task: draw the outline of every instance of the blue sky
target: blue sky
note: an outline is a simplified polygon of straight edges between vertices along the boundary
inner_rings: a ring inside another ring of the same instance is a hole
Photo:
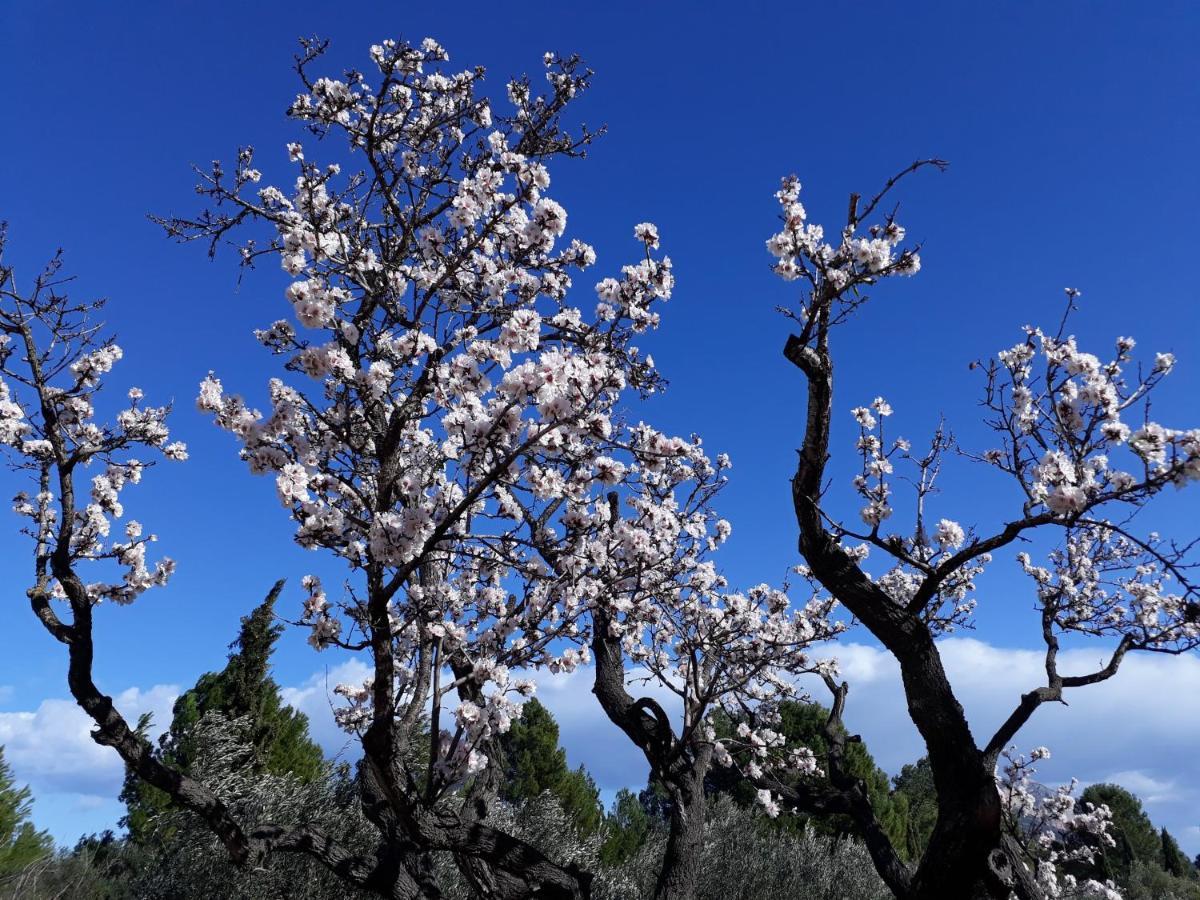
[[[556,167],[552,194],[570,211],[570,232],[597,246],[600,278],[631,258],[633,223],[656,221],[679,278],[675,295],[649,347],[672,388],[637,412],[664,429],[702,434],[710,448],[731,453],[736,469],[721,508],[736,526],[723,562],[735,583],[776,580],[797,560],[786,484],[803,416],[802,381],[780,355],[787,323],[772,310],[791,294],[769,271],[763,241],[774,230],[778,178],[796,172],[812,219],[835,224],[851,190],[869,192],[917,156],[950,159],[950,172],[915,177],[903,187],[901,220],[924,245],[921,275],[887,287],[841,337],[837,403],[844,411],[883,393],[897,410],[890,427],[918,442],[944,413],[966,446],[988,445],[976,425],[978,392],[966,364],[1018,340],[1020,325],[1056,323],[1064,285],[1084,291],[1075,330],[1085,348],[1105,352],[1117,334],[1133,334],[1144,351],[1173,350],[1181,361],[1155,406],[1166,425],[1194,426],[1200,380],[1200,318],[1194,277],[1200,124],[1200,11],[1192,4],[683,4],[364,4],[352,13],[326,4],[143,3],[103,4],[44,2],[0,7],[0,76],[7,87],[0,158],[0,217],[11,224],[9,259],[28,274],[61,245],[83,294],[110,296],[109,319],[127,352],[113,385],[139,384],[151,399],[175,399],[174,429],[193,451],[189,463],[157,471],[127,503],[180,564],[172,587],[98,617],[98,678],[135,707],[164,708],[171,690],[221,663],[239,617],[281,576],[296,581],[317,562],[295,546],[270,482],[248,476],[231,442],[193,409],[196,384],[210,368],[251,397],[260,397],[271,365],[249,333],[285,313],[282,274],[266,269],[239,282],[232,257],[209,264],[200,248],[170,245],[145,214],[195,211],[190,164],[232,158],[239,144],[256,145],[266,181],[290,178],[282,145],[298,135],[282,114],[298,88],[290,64],[297,35],[318,33],[331,39],[330,70],[366,64],[365,48],[386,36],[438,37],[457,66],[485,65],[497,97],[510,74],[537,70],[543,51],[579,52],[596,71],[595,88],[579,105],[580,118],[611,129],[586,161]],[[81,737],[63,700],[65,659],[24,606],[27,553],[13,522],[0,546],[0,574],[12,588],[0,674],[0,742],[24,743],[41,820],[63,838],[110,821],[119,813],[91,749],[48,769],[28,731],[53,722]],[[1186,746],[1135,749],[1117,740],[1108,758],[1072,752],[1089,741],[1081,730],[1065,732],[1047,774],[1095,779],[1136,770],[1156,784],[1199,785],[1200,774]],[[986,580],[977,630],[958,652],[1007,652],[996,671],[1022,673],[1023,648],[1035,647],[1029,593],[1010,565]],[[986,527],[1015,512],[1007,486],[992,475],[952,466],[937,514]],[[294,632],[281,642],[276,678],[310,700],[320,672],[345,660],[316,656]],[[1167,496],[1153,523],[1192,537],[1197,496]],[[573,757],[587,761],[600,740],[620,751],[620,735],[564,729]],[[601,775],[606,790],[645,778],[634,757]],[[1194,815],[1161,809],[1193,853],[1200,849]],[[1182,692],[1169,716],[1200,718],[1197,693]],[[565,716],[583,715],[586,690],[557,693]],[[850,457],[833,471],[848,505]],[[878,754],[893,770],[918,748],[897,739],[908,756]],[[835,439],[850,449],[853,423],[846,414]],[[1191,678],[1185,663],[1146,678]],[[1014,678],[1011,695],[1032,686]]]

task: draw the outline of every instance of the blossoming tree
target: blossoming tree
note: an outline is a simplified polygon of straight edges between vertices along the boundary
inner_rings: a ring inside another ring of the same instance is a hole
[[[723,483],[729,460],[721,454],[713,465],[698,443],[665,445],[655,436],[644,433],[633,445],[633,457],[620,490],[609,491],[608,508],[590,509],[569,536],[571,553],[583,564],[576,589],[591,599],[591,644],[595,662],[593,690],[606,714],[644,754],[654,779],[669,795],[669,833],[655,895],[661,899],[694,897],[704,841],[706,778],[713,763],[731,766],[734,752],[747,754],[746,769],[756,772],[769,757],[771,765],[807,774],[816,769],[811,751],[782,752],[782,737],[771,728],[780,702],[800,695],[795,674],[830,670],[830,663],[810,659],[807,648],[838,633],[843,626],[830,620],[833,599],[816,597],[793,609],[786,592],[763,584],[741,593],[731,592],[709,555],[732,531],[729,522],[715,518],[710,502]],[[677,722],[652,696],[634,697],[647,682],[673,698],[681,714]],[[735,735],[718,735],[716,713],[750,717]]]
[[[1149,420],[1146,400],[1175,364],[1170,354],[1158,354],[1145,368],[1132,366],[1133,339],[1120,337],[1106,359],[1083,351],[1067,331],[1068,315],[1052,333],[1028,327],[1021,341],[982,366],[985,409],[996,443],[981,452],[958,451],[1008,476],[1014,488],[1013,514],[1000,524],[966,527],[932,513],[934,485],[946,453],[958,448],[940,429],[924,452],[885,433],[883,422],[894,413],[884,398],[852,410],[860,431],[856,448],[863,464],[852,485],[862,500],[861,524],[839,520],[826,495],[833,399],[835,335],[867,302],[865,291],[890,277],[914,275],[921,263],[893,214],[880,215],[881,205],[904,175],[941,161],[927,159],[904,170],[868,201],[852,195],[845,224],[831,240],[807,219],[795,177],[785,179],[778,194],[784,227],[767,242],[780,278],[803,286],[799,301],[788,313],[797,325],[783,352],[807,380],[807,410],[791,495],[807,574],[845,606],[898,661],[910,715],[926,743],[938,796],[938,820],[925,856],[913,871],[903,865],[850,784],[841,802],[860,824],[880,873],[899,898],[1041,896],[1072,888],[1069,879],[1059,880],[1052,858],[1033,866],[1005,823],[1004,806],[996,778],[997,760],[1037,709],[1068,691],[1112,678],[1130,651],[1180,654],[1200,646],[1200,607],[1184,546],[1139,530],[1131,516],[1161,491],[1200,479],[1200,430],[1177,430]],[[1036,533],[1059,539],[1045,566],[1023,552],[1016,559],[1034,583],[1045,650],[1045,683],[1031,686],[996,732],[977,744],[942,664],[935,638],[972,616],[976,580],[997,552]],[[1060,672],[1058,653],[1063,634],[1105,638],[1108,661],[1091,672]],[[905,528],[892,528],[894,469],[903,467],[913,491],[914,520]],[[869,552],[883,554],[887,570],[873,576],[863,564]],[[801,805],[813,799],[782,791],[782,799]],[[835,685],[840,716],[846,687]],[[1098,892],[1112,888],[1095,884],[1076,888]],[[1067,291],[1068,314],[1079,292]]]
[[[99,326],[90,319],[101,304],[73,302],[66,293],[58,257],[23,290],[12,268],[3,263],[3,238],[0,233],[0,440],[8,449],[11,466],[30,483],[14,499],[14,512],[29,520],[22,531],[33,543],[32,584],[27,592],[32,609],[50,636],[65,646],[69,657],[68,684],[74,698],[95,723],[94,740],[117,750],[129,767],[202,817],[238,862],[252,863],[273,849],[298,850],[303,843],[335,865],[340,858],[338,848],[310,843],[318,836],[265,827],[249,829],[234,821],[221,801],[207,787],[161,764],[144,738],[134,731],[93,679],[93,621],[101,604],[127,605],[151,588],[165,584],[175,568],[170,558],[148,563],[148,547],[154,540],[135,519],[127,521],[121,534],[112,534],[114,521],[123,517],[122,491],[140,481],[155,459],[182,460],[188,455],[183,444],[169,441],[166,407],[145,406],[141,390],[129,389],[127,406],[107,423],[96,416],[95,401],[104,377],[123,356],[120,346],[100,336]]]
[[[778,591],[718,596],[721,581],[702,555],[729,534],[706,506],[726,464],[709,462],[697,444],[622,418],[624,397],[655,391],[661,378],[633,341],[656,325],[674,283],[669,258],[658,256],[658,231],[646,222],[633,229],[640,256],[581,303],[568,299],[573,278],[596,262],[591,246],[565,238],[567,212],[547,195],[551,159],[581,154],[592,135],[569,136],[559,125],[561,113],[589,81],[578,60],[545,55],[548,96],[537,96],[528,80],[510,82],[504,115],[475,94],[481,70],[444,74],[445,51],[429,39],[418,47],[390,41],[372,48],[372,75],[348,71],[343,80],[308,76],[323,48],[309,43],[297,67],[305,87],[289,111],[321,142],[287,147],[297,175],[291,188],[262,187],[252,151],[243,150],[232,173],[214,167],[199,189],[212,203],[199,218],[164,220],[171,235],[219,244],[243,227],[266,226],[266,236],[239,245],[247,265],[272,255],[292,279],[285,292],[294,315],[258,333],[288,374],[270,384],[270,409],[261,414],[211,376],[202,384],[199,406],[239,439],[251,470],[275,475],[280,501],[295,520],[297,542],[341,557],[351,572],[351,592],[333,603],[317,579],[308,578],[304,614],[313,645],[369,654],[373,676],[365,685],[343,685],[342,724],[363,736],[366,811],[386,837],[458,853],[475,888],[487,896],[525,897],[539,883],[582,894],[587,876],[562,870],[529,871],[530,849],[518,865],[476,855],[457,837],[478,825],[496,789],[498,736],[520,710],[513,696],[532,692],[531,670],[570,671],[598,651],[597,690],[609,714],[637,741],[670,788],[685,791],[691,868],[703,819],[701,783],[714,747],[704,728],[708,708],[732,692],[765,697],[773,658],[798,667],[801,648],[826,632],[822,608],[787,617]],[[684,729],[679,741],[661,735],[658,719],[625,692],[624,653],[665,682],[687,677]],[[428,709],[432,726],[424,766],[408,763]],[[705,652],[703,668],[680,667],[680,654]],[[691,888],[665,889],[664,896],[688,896]]]

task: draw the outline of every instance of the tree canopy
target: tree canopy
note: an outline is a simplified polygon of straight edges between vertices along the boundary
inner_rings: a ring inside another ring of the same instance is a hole
[[[1163,419],[1158,390],[1177,365],[1169,351],[1146,356],[1124,335],[1098,356],[1073,335],[1079,290],[1066,288],[1063,312],[969,369],[978,375],[986,442],[961,446],[943,422],[917,444],[896,433],[897,412],[882,394],[835,401],[834,379],[855,363],[847,333],[871,319],[873,298],[924,266],[894,199],[921,173],[947,170],[944,159],[917,158],[871,194],[855,194],[828,227],[809,219],[797,175],[783,176],[775,193],[779,222],[764,244],[780,284],[788,375],[775,386],[797,450],[791,483],[777,494],[794,513],[799,561],[780,583],[733,584],[718,555],[734,528],[717,510],[733,461],[690,430],[675,434],[648,424],[639,407],[667,384],[645,342],[675,291],[674,268],[656,224],[630,221],[628,265],[607,268],[579,290],[598,258],[551,194],[551,167],[583,156],[599,134],[572,119],[594,76],[576,56],[545,53],[539,78],[513,77],[502,100],[486,96],[483,68],[454,69],[438,41],[386,40],[370,47],[362,69],[331,70],[324,41],[304,39],[295,65],[300,88],[287,110],[295,134],[275,163],[242,145],[232,162],[198,170],[198,212],[156,219],[170,238],[235,249],[242,268],[273,259],[283,301],[254,334],[275,365],[261,410],[211,372],[198,386],[197,408],[228,436],[252,475],[269,475],[296,542],[340,573],[332,590],[317,573],[303,576],[299,622],[314,649],[360,661],[368,676],[337,687],[336,720],[362,751],[356,774],[335,779],[269,673],[280,583],[246,619],[224,670],[203,675],[178,701],[161,744],[151,747],[146,718],[132,725],[96,680],[96,621],[169,584],[175,567],[138,520],[126,518],[124,499],[158,461],[185,463],[189,449],[170,435],[170,405],[153,406],[136,386],[116,405],[99,399],[125,352],[94,319],[102,304],[71,299],[57,255],[28,285],[0,263],[0,441],[24,487],[13,500],[31,551],[27,597],[36,622],[67,656],[67,688],[93,725],[92,738],[125,761],[129,828],[136,845],[160,821],[213,886],[299,858],[345,888],[396,900],[443,900],[446,883],[496,900],[590,900],[602,860],[655,856],[654,900],[695,900],[718,849],[730,870],[745,871],[733,847],[813,846],[816,831],[858,836],[880,882],[899,900],[1042,900],[1074,892],[1112,898],[1145,877],[1182,880],[1186,865],[1171,835],[1156,831],[1129,792],[1103,785],[1077,803],[1071,783],[1048,789],[1033,778],[1049,748],[1018,752],[1014,742],[1038,710],[1116,676],[1131,653],[1177,655],[1200,649],[1200,594],[1193,543],[1149,531],[1141,509],[1200,478],[1200,430]],[[942,657],[943,636],[972,624],[995,582],[983,577],[1004,552],[1020,567],[1037,611],[1040,673],[992,733],[973,731]],[[623,794],[606,844],[596,786],[584,770],[568,770],[553,717],[531,698],[539,676],[583,671],[603,717],[636,748],[651,771],[641,821]],[[844,723],[850,685],[823,646],[856,624],[898,665],[904,705],[928,752],[893,785]],[[973,522],[950,519],[945,462],[952,456],[1005,484],[1004,507]],[[745,827],[747,812],[711,790],[722,782],[792,828]],[[1076,672],[1062,645],[1091,638],[1103,647],[1101,663]],[[27,794],[12,790],[14,842],[26,841]],[[802,681],[823,685],[829,708],[802,704]],[[713,843],[712,822],[738,829],[738,845]],[[857,514],[835,498],[839,476]]]

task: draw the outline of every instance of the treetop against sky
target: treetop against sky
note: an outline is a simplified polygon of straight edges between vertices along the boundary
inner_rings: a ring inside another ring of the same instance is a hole
[[[125,351],[108,394],[115,399],[135,383],[156,403],[173,400],[172,435],[188,443],[188,462],[155,469],[152,484],[127,496],[179,565],[168,589],[97,616],[97,680],[138,708],[218,666],[236,621],[279,576],[291,579],[279,609],[299,619],[303,573],[318,573],[332,593],[342,577],[336,565],[295,546],[272,479],[253,479],[193,399],[210,369],[262,408],[273,366],[252,333],[287,313],[288,274],[269,264],[238,276],[232,254],[210,266],[195,247],[174,247],[145,216],[194,213],[193,172],[252,143],[265,185],[295,179],[285,146],[297,136],[282,114],[297,92],[289,66],[300,34],[330,38],[329,73],[365,64],[367,48],[388,36],[440,39],[456,67],[486,66],[483,90],[499,102],[510,75],[541,72],[543,52],[579,53],[596,74],[570,125],[608,126],[584,162],[559,161],[551,194],[571,213],[563,234],[592,244],[602,273],[630,261],[632,223],[653,222],[676,281],[659,330],[638,340],[670,384],[636,409],[666,433],[701,433],[706,453],[732,459],[719,510],[734,526],[719,563],[733,585],[779,583],[798,559],[787,489],[803,424],[803,384],[780,352],[787,325],[775,310],[795,294],[773,274],[763,241],[778,230],[780,177],[797,172],[812,220],[838,223],[849,191],[868,191],[911,160],[936,155],[951,161],[947,173],[919,173],[896,190],[909,240],[920,244],[921,275],[882,286],[868,316],[842,329],[832,447],[852,448],[875,397],[887,397],[889,434],[923,442],[943,417],[960,445],[981,454],[991,448],[977,407],[985,382],[968,365],[1023,340],[1023,324],[1055,330],[1067,285],[1082,291],[1070,329],[1083,349],[1109,348],[1115,335],[1133,335],[1149,376],[1158,352],[1178,358],[1154,400],[1164,419],[1196,411],[1200,323],[1189,273],[1199,108],[1194,54],[1200,15],[1186,6],[1133,13],[1083,4],[994,10],[779,10],[749,4],[735,20],[690,6],[584,10],[538,7],[535,28],[485,4],[453,18],[423,9],[332,18],[315,3],[282,10],[177,8],[7,7],[0,15],[0,62],[11,85],[0,191],[12,235],[5,260],[29,276],[62,245],[77,297],[109,296],[105,315]],[[1182,708],[1200,693],[1180,690],[1176,703],[1113,683],[1139,727],[1090,731],[1077,707],[1092,708],[1092,698],[1039,712],[1032,728],[1060,729],[1054,757],[1041,772],[1102,780],[1120,773],[1193,853],[1200,835],[1185,811],[1200,776],[1187,749],[1200,711]],[[64,703],[63,660],[18,598],[0,679],[0,737],[19,776],[24,745],[41,817],[60,837],[114,819],[111,784],[85,771],[99,750],[81,745],[74,768],[39,771],[30,727],[80,729]],[[953,645],[1016,690],[1035,686],[1038,616],[1030,583],[1010,553],[981,577],[976,631]],[[1004,478],[952,457],[945,461],[937,519],[986,531],[1010,511],[1012,490]],[[868,636],[854,631],[843,665],[854,691],[846,715],[891,770],[919,754],[911,736],[893,761],[877,750],[864,689],[885,667]],[[585,735],[603,736],[635,772],[595,765],[603,789],[642,782],[645,765],[604,722],[578,723],[555,706],[572,763],[588,760]],[[314,658],[298,628],[283,636],[275,677],[320,712],[313,673],[348,665],[342,657]],[[1166,494],[1139,525],[1193,537],[1194,496]],[[832,506],[849,522],[866,502],[850,486],[861,460],[843,452],[830,466]],[[1009,710],[982,680],[963,699],[988,734]],[[1193,660],[1165,670],[1153,659],[1121,674],[1143,688],[1168,671],[1185,685],[1200,685]],[[13,585],[26,579],[27,547],[14,539],[0,543],[0,562]],[[1093,664],[1098,648],[1066,646]],[[946,525],[944,547],[962,539]]]

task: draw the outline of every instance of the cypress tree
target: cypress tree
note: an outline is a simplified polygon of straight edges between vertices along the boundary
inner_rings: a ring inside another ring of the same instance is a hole
[[[1162,858],[1163,868],[1173,876],[1186,877],[1193,874],[1193,868],[1190,862],[1179,846],[1177,842],[1164,826],[1161,830]]]
[[[937,799],[932,772],[928,757],[923,757],[915,763],[904,765],[898,775],[893,778],[893,801],[905,809],[906,829],[904,839],[905,854],[909,860],[920,860],[936,823],[937,815]]]
[[[270,660],[283,627],[274,621],[274,606],[285,582],[281,580],[274,585],[262,603],[242,619],[239,634],[233,642],[226,666],[220,672],[208,672],[174,702],[172,724],[160,740],[159,752],[166,761],[186,772],[191,771],[196,753],[191,734],[205,713],[220,713],[230,718],[250,718],[254,771],[277,775],[290,774],[308,782],[322,775],[323,753],[309,737],[307,716],[283,704],[278,685],[270,675]],[[121,797],[128,809],[122,823],[136,842],[146,838],[151,820],[170,805],[166,795],[128,773]],[[145,716],[137,724],[143,735],[151,723]]]

